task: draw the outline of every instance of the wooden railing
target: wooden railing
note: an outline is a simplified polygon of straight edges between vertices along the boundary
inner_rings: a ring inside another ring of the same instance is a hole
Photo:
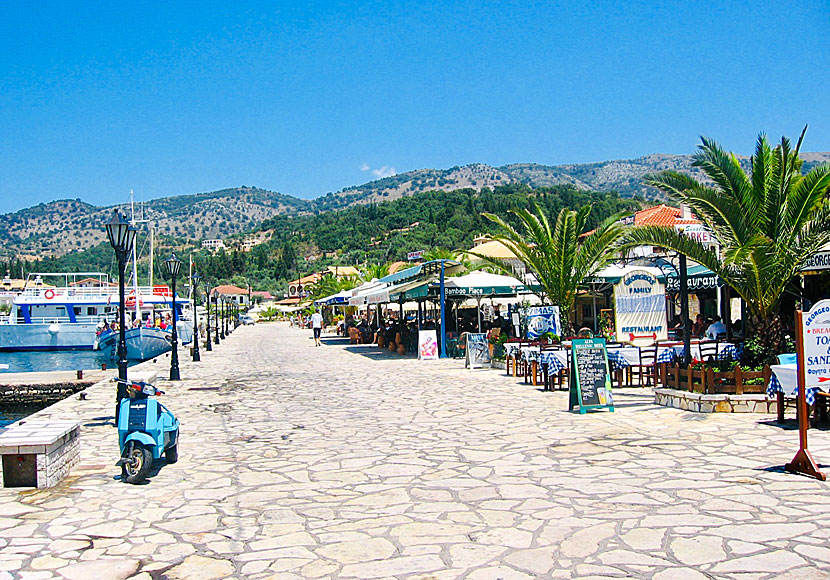
[[[660,365],[660,381],[664,387],[693,392],[708,394],[736,394],[761,393],[765,392],[772,372],[767,364],[762,371],[749,371],[742,369],[738,364],[733,370],[724,372],[714,371],[711,367],[695,368],[691,366],[685,369],[677,365]],[[750,380],[764,379],[758,384],[745,384]]]

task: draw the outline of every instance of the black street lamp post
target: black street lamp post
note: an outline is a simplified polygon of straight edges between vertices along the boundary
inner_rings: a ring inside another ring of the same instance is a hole
[[[169,380],[180,380],[180,374],[178,356],[177,318],[176,303],[176,278],[180,270],[182,263],[173,253],[165,262],[168,272],[171,276],[172,296],[172,343],[170,376]]]
[[[215,324],[214,331],[214,344],[219,344],[220,340],[220,334],[219,311],[219,298],[218,294],[214,294],[213,303],[214,301],[214,320]]]
[[[217,296],[217,324],[220,330],[220,337],[223,341],[226,337],[224,321],[224,303],[225,301],[224,296]]]
[[[198,294],[198,286],[200,279],[199,273],[194,273],[191,278],[191,286],[193,290],[193,322],[194,326],[193,331],[193,355],[192,360],[195,362],[200,362],[199,341],[200,340],[198,314],[196,305]]]
[[[210,310],[211,304],[209,284],[206,283],[206,347],[206,351],[212,351],[211,324],[210,326],[211,314]]]
[[[127,353],[125,333],[125,274],[126,262],[134,244],[136,231],[126,219],[116,210],[109,222],[105,224],[108,238],[116,254],[118,265],[119,289],[119,336],[117,348],[118,363],[117,361],[118,370],[117,401],[115,414],[117,426],[121,400],[127,396],[126,390],[127,372]]]
[[[228,321],[229,317],[229,302],[227,296],[223,300],[223,327],[226,338],[229,335]]]

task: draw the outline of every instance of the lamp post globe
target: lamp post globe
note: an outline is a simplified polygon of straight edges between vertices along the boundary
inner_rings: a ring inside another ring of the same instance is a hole
[[[199,342],[200,340],[198,314],[196,305],[198,296],[198,286],[201,278],[197,271],[191,277],[193,293],[193,351],[192,360],[195,362],[200,362]]]
[[[125,269],[128,256],[132,250],[135,239],[136,231],[125,217],[115,210],[112,217],[105,225],[109,241],[116,254],[118,266],[119,290],[119,306],[118,319],[119,335],[117,348],[118,370],[117,401],[115,415],[117,425],[121,400],[127,396],[126,390],[127,370],[127,353],[125,333]]]
[[[180,380],[180,374],[178,356],[177,316],[176,305],[176,279],[181,268],[182,262],[178,259],[174,253],[165,262],[169,274],[171,278],[172,294],[172,340],[170,380]]]

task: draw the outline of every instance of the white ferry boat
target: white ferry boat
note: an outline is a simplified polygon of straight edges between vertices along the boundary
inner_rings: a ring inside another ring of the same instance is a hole
[[[92,349],[105,322],[111,323],[117,319],[119,297],[117,285],[110,282],[106,273],[33,273],[28,276],[24,289],[13,301],[8,315],[0,319],[0,351]],[[154,317],[170,311],[172,298],[166,285],[138,289],[138,306],[135,310],[145,321],[147,316]],[[192,325],[182,313],[190,308],[190,300],[176,297],[176,307],[180,322],[176,325],[183,345],[192,340]],[[126,317],[129,326],[135,314],[130,312],[136,305],[134,288],[126,301]]]

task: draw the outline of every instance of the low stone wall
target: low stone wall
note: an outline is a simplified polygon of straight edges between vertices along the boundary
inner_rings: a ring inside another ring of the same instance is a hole
[[[0,435],[0,454],[3,458],[3,468],[0,472],[0,486],[4,487],[33,485],[39,488],[53,487],[59,483],[80,460],[80,423],[73,421],[57,421],[25,420],[12,426]],[[31,474],[35,476],[33,482],[30,478]]]
[[[0,385],[0,405],[50,405],[92,386],[97,381],[75,381],[71,382],[48,384],[24,384]]]
[[[505,360],[499,360],[491,359],[491,367],[495,369],[500,369],[504,370],[506,368],[506,364]]]
[[[655,404],[696,412],[709,413],[717,412],[736,413],[775,413],[777,408],[775,399],[768,399],[764,393],[739,395],[731,394],[709,394],[695,393],[667,388],[654,388]]]

